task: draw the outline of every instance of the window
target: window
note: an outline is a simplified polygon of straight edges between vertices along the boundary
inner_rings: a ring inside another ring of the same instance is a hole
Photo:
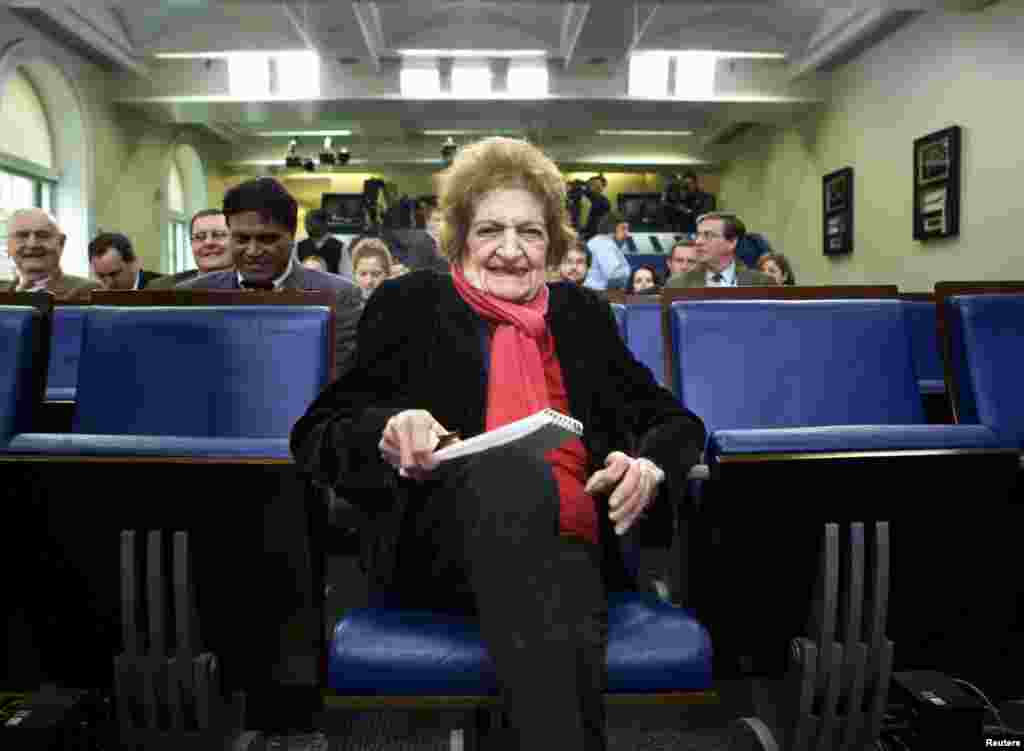
[[[628,90],[629,96],[644,97],[668,97],[668,73],[670,56],[665,55],[635,54],[630,57],[629,69]]]
[[[439,68],[436,60],[408,59],[403,61],[400,73],[400,89],[402,96],[416,98],[436,96],[441,93],[440,74]]]
[[[186,220],[186,206],[184,184],[180,168],[176,162],[172,161],[168,175],[166,188],[169,219],[168,244],[168,265],[172,274],[195,267],[191,251],[191,244],[189,235],[189,224]]]
[[[260,98],[270,96],[270,72],[269,55],[258,53],[237,53],[228,57],[229,89],[231,96],[247,98]]]
[[[509,64],[508,77],[508,94],[526,97],[540,97],[547,96],[549,92],[549,80],[547,64],[545,60],[526,60],[512,59]]]
[[[487,97],[492,94],[493,84],[493,78],[489,63],[485,60],[467,61],[457,61],[453,66],[452,71],[451,86],[452,94],[463,97]]]
[[[714,94],[714,83],[716,63],[718,59],[717,55],[704,52],[686,52],[676,56],[675,96],[680,97],[702,99],[711,98]]]
[[[319,58],[315,53],[307,51],[282,53],[274,56],[272,60],[276,74],[276,86],[275,93],[280,96],[300,98],[318,97],[320,93],[320,71]]]

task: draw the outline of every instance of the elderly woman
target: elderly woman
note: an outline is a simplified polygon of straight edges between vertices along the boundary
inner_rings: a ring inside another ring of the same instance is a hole
[[[604,749],[604,704],[607,627],[606,584],[622,583],[617,540],[660,495],[679,494],[705,440],[704,424],[665,391],[623,345],[605,301],[569,282],[545,284],[545,269],[560,263],[575,237],[567,222],[563,181],[556,166],[535,147],[519,140],[492,138],[464,148],[444,174],[442,248],[451,262],[450,276],[424,269],[382,284],[368,302],[358,330],[358,365],[319,396],[292,431],[292,449],[298,465],[376,518],[371,580],[374,587],[386,587],[409,606],[474,613],[497,672],[505,703],[522,748]],[[433,455],[441,437],[452,430],[468,438],[550,407],[582,421],[583,435],[540,457],[510,446],[441,464]]]

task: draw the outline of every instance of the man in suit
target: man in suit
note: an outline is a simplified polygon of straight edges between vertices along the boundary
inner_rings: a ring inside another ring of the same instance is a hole
[[[602,231],[601,225],[604,218],[611,210],[611,203],[604,194],[608,184],[607,179],[602,175],[597,175],[588,179],[585,193],[590,203],[590,208],[586,224],[582,233],[583,237],[588,240]]]
[[[357,323],[362,312],[363,300],[361,290],[348,278],[305,268],[291,257],[297,223],[298,203],[279,182],[271,178],[259,178],[242,183],[228,191],[224,199],[224,213],[230,232],[229,245],[234,261],[234,270],[212,272],[179,285],[178,289],[212,289],[316,290],[333,292],[336,296],[336,376],[340,378],[347,372],[354,360]]]
[[[139,290],[145,288],[149,282],[164,276],[155,272],[146,271],[141,268],[141,261],[136,254],[128,237],[119,233],[101,233],[88,245],[88,256],[93,274],[105,290]]]
[[[49,292],[62,301],[79,302],[88,300],[90,291],[101,288],[94,280],[62,273],[60,261],[66,242],[66,236],[53,216],[40,208],[17,209],[8,220],[8,252],[17,270],[17,279],[11,282],[0,283],[0,291],[11,292]]]
[[[747,269],[738,263],[735,252],[738,241],[746,231],[743,223],[737,216],[721,213],[700,216],[696,238],[696,248],[701,267],[681,275],[673,275],[666,284],[666,288],[771,286],[777,283],[769,275]]]
[[[675,233],[690,234],[694,233],[699,216],[715,211],[716,205],[715,196],[699,189],[698,175],[692,170],[688,170],[682,177],[681,181],[677,179],[672,181],[666,190],[664,202],[668,219]]]
[[[687,237],[676,241],[671,250],[667,261],[670,277],[683,275],[698,269],[700,265],[695,241]]]
[[[229,232],[222,209],[204,209],[193,216],[190,225],[191,250],[197,268],[161,277],[150,282],[147,289],[170,289],[182,283],[196,278],[202,274],[233,269],[234,261],[228,245]]]
[[[324,259],[327,265],[327,269],[330,273],[343,275],[351,278],[353,273],[351,258],[343,243],[328,233],[327,223],[328,219],[327,213],[321,209],[309,211],[305,218],[305,226],[308,236],[297,245],[297,257],[300,262],[309,256],[316,255]]]

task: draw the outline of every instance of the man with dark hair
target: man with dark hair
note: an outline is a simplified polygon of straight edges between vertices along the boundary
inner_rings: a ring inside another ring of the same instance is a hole
[[[604,218],[611,210],[611,205],[608,199],[604,194],[608,184],[607,179],[602,175],[597,175],[588,179],[585,194],[590,202],[590,208],[586,224],[582,233],[584,239],[588,240],[600,232],[601,223]]]
[[[614,237],[616,228],[626,221],[619,211],[609,211],[602,221],[598,233],[586,243],[591,255],[592,262],[584,283],[585,287],[596,290],[617,289],[624,289],[628,283],[631,272],[631,267],[623,252],[617,244]]]
[[[190,225],[190,236],[193,258],[197,268],[162,277],[154,280],[146,288],[151,290],[171,289],[178,285],[214,271],[229,270],[233,268],[234,261],[228,246],[229,233],[223,212],[220,208],[199,210],[192,218]]]
[[[695,241],[688,236],[676,241],[671,250],[667,262],[669,277],[680,276],[698,269],[700,265]]]
[[[699,217],[696,244],[700,268],[681,275],[675,275],[667,281],[665,288],[774,286],[775,279],[766,274],[748,269],[737,262],[736,253],[737,244],[746,231],[744,223],[735,215],[722,213],[713,213]]]
[[[93,275],[106,290],[139,290],[145,288],[150,282],[163,276],[155,272],[141,270],[141,261],[137,256],[128,237],[120,233],[101,233],[88,245],[88,257]]]
[[[316,255],[324,259],[327,265],[327,270],[331,273],[352,277],[352,261],[342,242],[328,233],[328,214],[320,208],[307,212],[305,219],[305,226],[308,237],[297,244],[297,257],[300,262],[309,256]]]
[[[678,233],[693,234],[696,229],[696,221],[699,216],[709,213],[715,210],[716,203],[714,195],[700,191],[697,173],[692,170],[687,170],[682,176],[681,181],[676,179],[671,182],[666,190],[664,200],[666,208],[666,213],[673,232]]]
[[[362,312],[363,300],[361,291],[349,278],[306,268],[294,261],[292,252],[297,224],[298,204],[283,186],[274,178],[258,178],[240,184],[226,192],[222,209],[231,233],[228,242],[234,261],[235,270],[212,272],[180,285],[178,289],[227,289],[310,290],[332,291],[336,296],[336,376],[341,377],[351,366],[354,360],[357,323]]]

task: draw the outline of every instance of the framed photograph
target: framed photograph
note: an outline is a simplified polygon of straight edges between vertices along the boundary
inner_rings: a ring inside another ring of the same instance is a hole
[[[913,149],[914,170],[913,217],[913,238],[920,240],[959,235],[961,131],[959,126],[952,127],[915,139]]]
[[[826,255],[835,255],[853,252],[853,237],[854,173],[852,167],[847,167],[831,173],[823,177],[823,250]]]

